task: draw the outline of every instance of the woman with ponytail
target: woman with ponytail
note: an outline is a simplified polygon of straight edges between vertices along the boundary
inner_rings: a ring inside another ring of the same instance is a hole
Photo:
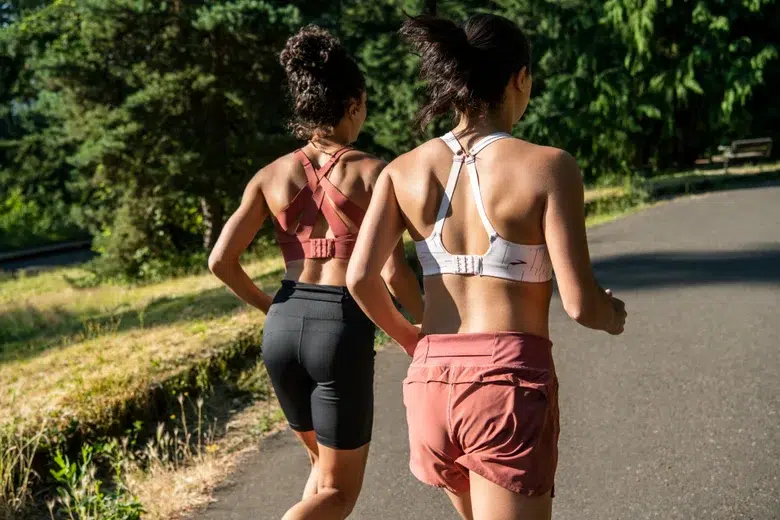
[[[499,16],[476,15],[459,26],[447,20],[423,15],[406,21],[400,33],[421,56],[421,76],[427,84],[428,98],[418,114],[422,128],[438,116],[454,112],[456,127],[441,138],[429,141],[392,162],[381,174],[360,233],[347,276],[348,286],[363,311],[414,357],[402,386],[408,421],[412,473],[424,483],[443,488],[464,520],[550,520],[559,432],[557,384],[548,324],[554,270],[566,313],[583,326],[621,335],[626,317],[623,302],[599,287],[591,268],[584,222],[583,182],[575,160],[567,152],[514,138],[509,134],[528,106],[532,81],[529,40],[513,22]],[[425,310],[421,330],[405,320],[382,289],[381,270],[405,230],[414,238],[424,276]]]
[[[240,207],[228,221],[209,259],[210,268],[237,296],[267,314],[263,334],[263,359],[279,402],[292,430],[307,451],[312,467],[301,501],[286,512],[284,520],[340,520],[349,516],[360,492],[372,433],[374,357],[374,326],[360,309],[345,286],[348,261],[383,162],[350,146],[357,138],[366,116],[365,77],[335,37],[317,26],[307,26],[290,38],[280,56],[294,104],[292,130],[306,145],[261,169],[247,185]],[[280,290],[273,297],[261,291],[241,267],[239,259],[267,217],[272,218],[287,270]],[[415,275],[405,261],[401,243],[380,270],[386,287],[417,320],[422,316],[422,303]]]

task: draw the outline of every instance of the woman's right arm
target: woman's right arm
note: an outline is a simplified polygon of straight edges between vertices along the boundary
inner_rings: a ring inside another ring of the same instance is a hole
[[[547,169],[548,173],[547,199],[543,222],[545,237],[564,308],[569,316],[583,326],[604,331],[616,335],[623,333],[626,314],[624,303],[599,286],[593,272],[588,249],[584,213],[584,189],[580,171],[573,157],[566,152],[556,151]]]
[[[268,214],[268,209],[264,199],[257,174],[249,183],[245,189],[240,207],[230,218],[225,225],[216,244],[209,257],[209,269],[234,292],[240,299],[266,313],[270,308],[273,298],[259,289],[242,268],[239,261],[241,254],[248,248]]]
[[[406,260],[403,240],[401,239],[383,269],[381,275],[388,289],[393,296],[410,316],[414,323],[418,324],[422,322],[424,306],[420,286],[414,271]]]

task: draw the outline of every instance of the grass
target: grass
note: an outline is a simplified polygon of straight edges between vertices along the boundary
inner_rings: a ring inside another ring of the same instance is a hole
[[[284,419],[277,402],[272,396],[269,382],[264,368],[259,364],[243,373],[238,384],[250,391],[255,397],[247,407],[222,419],[221,435],[210,435],[211,441],[204,444],[205,448],[191,450],[196,456],[179,465],[154,463],[142,468],[137,466],[128,475],[129,488],[144,506],[146,513],[144,517],[153,520],[165,520],[182,517],[193,510],[206,506],[209,502],[212,491],[227,477],[246,454],[257,449],[258,439],[264,435],[278,430]]]
[[[43,429],[31,436],[24,436],[10,428],[0,428],[0,519],[12,518],[14,512],[22,510],[26,507],[31,497],[31,478],[34,474],[32,469],[34,457],[43,439]]]
[[[653,183],[664,183],[672,181],[689,180],[704,177],[712,177],[735,176],[753,175],[766,172],[770,172],[780,170],[780,162],[764,162],[756,164],[745,164],[729,166],[727,174],[724,174],[722,168],[695,169],[691,170],[668,173],[652,177]]]
[[[123,427],[147,402],[154,391],[167,392],[190,386],[212,389],[213,369],[224,371],[233,358],[240,358],[249,343],[258,351],[264,316],[241,303],[210,274],[181,278],[142,287],[111,285],[82,289],[72,282],[87,274],[77,267],[0,278],[0,503],[0,518],[17,518],[29,503],[34,475],[33,454],[41,448],[49,452],[68,441],[91,442],[112,426]],[[225,450],[222,442],[214,442],[207,454],[200,446],[199,456],[186,456],[178,463],[143,463],[125,475],[133,494],[142,498],[147,518],[170,518],[173,510],[197,506],[228,470],[236,449]],[[237,384],[256,398],[251,434],[256,436],[274,428],[282,418],[263,375],[251,372],[241,375]],[[267,258],[249,263],[246,269],[258,285],[273,292],[284,274],[282,258]],[[233,396],[210,410],[228,423],[226,412],[236,412]],[[236,428],[228,436],[224,427],[219,434],[235,444]],[[60,502],[60,518],[75,514]],[[38,470],[45,478],[50,464],[44,463]],[[241,436],[245,446],[250,436]],[[88,492],[79,487],[79,497]]]
[[[57,441],[77,439],[76,447],[104,434],[117,436],[108,426],[125,426],[146,407],[155,407],[148,401],[155,390],[164,393],[194,387],[213,390],[214,374],[223,373],[227,364],[248,352],[248,344],[258,352],[264,316],[241,303],[210,274],[185,277],[140,287],[107,284],[83,289],[87,272],[77,267],[0,277],[0,518],[12,518],[30,502],[33,471],[33,455],[42,445],[51,450]],[[124,454],[132,463],[124,467],[120,487],[133,499],[138,498],[146,511],[143,517],[160,520],[177,517],[205,504],[212,489],[231,471],[241,454],[256,444],[256,438],[278,427],[284,420],[271,392],[261,363],[237,377],[236,384],[255,399],[236,406],[231,396],[203,411],[223,424],[206,439],[198,426],[198,445],[192,449],[183,429],[169,425],[167,442],[176,444],[181,455],[155,458],[146,453]],[[586,192],[587,225],[596,225],[649,205],[656,187],[671,191],[681,186],[684,191],[698,182],[713,183],[725,178],[720,172],[696,170],[656,177],[647,184],[629,183],[592,189]],[[274,291],[283,273],[282,258],[272,257],[250,262],[245,268],[263,289]],[[780,164],[730,168],[730,178],[780,169]],[[380,332],[376,341],[380,345],[390,340]],[[163,440],[152,434],[160,450]],[[169,423],[183,420],[174,413]],[[100,500],[114,500],[108,493]]]
[[[64,280],[67,275],[78,275],[78,270],[70,269],[0,282],[0,329],[4,330],[0,349],[0,425],[11,423],[33,431],[46,420],[56,431],[74,424],[102,424],[135,395],[178,375],[222,349],[232,346],[242,334],[257,334],[262,327],[263,315],[243,305],[210,274],[183,278],[145,287],[133,288],[108,285],[92,289],[75,289]],[[247,265],[247,270],[260,286],[273,290],[282,275],[282,259],[270,258]]]
[[[124,427],[135,416],[151,416],[159,407],[153,396],[190,387],[209,389],[217,373],[225,373],[231,363],[243,363],[242,355],[258,352],[264,315],[242,304],[209,273],[141,287],[110,285],[81,289],[71,282],[87,273],[75,267],[26,275],[6,276],[0,280],[0,517],[13,518],[28,505],[36,469],[40,475],[38,485],[48,474],[47,462],[38,460],[38,468],[31,465],[35,451],[51,452],[58,445],[77,449],[79,444]],[[273,292],[283,274],[282,258],[267,258],[249,263],[246,269],[259,286]],[[169,469],[157,468],[156,473],[170,480]],[[272,414],[265,419],[267,430],[278,417]],[[149,476],[139,479],[154,487],[156,480]]]
[[[674,196],[738,185],[746,181],[753,183],[780,178],[780,162],[773,163],[751,164],[730,167],[727,175],[720,169],[696,169],[659,175],[646,179],[636,178],[622,181],[622,186],[591,187],[585,191],[586,224],[590,226],[599,225],[647,207],[662,199]]]
[[[682,192],[684,193],[697,184],[711,184],[726,180],[780,171],[780,162],[765,162],[757,164],[746,164],[729,167],[728,174],[724,174],[722,168],[696,169],[669,173],[652,176],[644,181],[645,189],[649,191],[651,195],[657,192],[670,191],[677,193]],[[629,190],[626,186],[594,186],[586,189],[585,196],[586,205],[597,201],[618,198],[626,195]]]
[[[586,204],[595,200],[607,198],[623,194],[625,189],[621,186],[609,186],[605,187],[594,187],[586,190],[584,196]]]

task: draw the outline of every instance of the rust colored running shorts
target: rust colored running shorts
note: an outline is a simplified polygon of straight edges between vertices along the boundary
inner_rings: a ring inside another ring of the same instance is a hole
[[[411,457],[410,470],[423,483],[461,493],[469,489],[469,470],[512,492],[529,496],[540,496],[552,491],[557,463],[557,445],[559,433],[558,384],[549,340],[535,335],[516,333],[468,333],[464,334],[429,335],[422,338],[417,346],[403,386],[404,403],[407,411]]]

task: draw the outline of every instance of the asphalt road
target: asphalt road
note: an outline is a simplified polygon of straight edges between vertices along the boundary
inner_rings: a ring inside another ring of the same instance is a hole
[[[0,261],[0,272],[5,271],[11,272],[24,269],[25,270],[36,271],[81,264],[87,262],[96,256],[88,247],[75,250],[44,254],[12,260],[4,260]]]
[[[625,334],[617,338],[578,327],[565,316],[557,299],[553,302],[551,325],[560,384],[562,434],[553,518],[560,520],[640,520],[644,519],[761,520],[780,519],[780,186],[717,193],[672,201],[590,230],[591,253],[601,283],[625,300],[630,314]],[[377,355],[375,432],[363,493],[351,518],[366,520],[456,519],[443,494],[414,480],[407,468],[408,452],[400,383],[409,359],[398,350],[390,349]],[[279,519],[300,494],[307,472],[307,459],[286,430],[264,442],[259,452],[245,461],[208,510],[196,516],[197,520]]]

